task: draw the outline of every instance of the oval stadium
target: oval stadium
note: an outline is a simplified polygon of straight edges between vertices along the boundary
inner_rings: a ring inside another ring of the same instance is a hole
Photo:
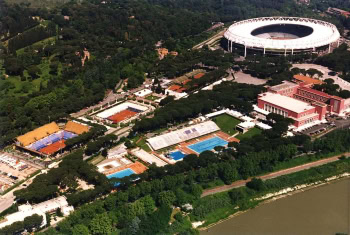
[[[295,54],[305,52],[330,52],[331,48],[339,45],[340,34],[335,25],[330,23],[314,19],[293,17],[263,17],[261,18],[255,18],[237,22],[230,26],[223,36],[227,39],[227,47],[228,51],[233,52],[234,48],[243,48],[245,57],[247,54],[247,50],[252,51],[259,51],[265,54],[285,55],[290,54]]]

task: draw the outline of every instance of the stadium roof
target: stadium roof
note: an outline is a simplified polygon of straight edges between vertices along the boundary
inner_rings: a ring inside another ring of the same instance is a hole
[[[320,80],[312,78],[307,76],[299,75],[294,75],[294,79],[299,81],[304,82],[308,84],[318,84],[320,85],[324,83],[325,82],[323,82]]]
[[[220,130],[220,128],[212,121],[209,121],[198,124],[175,131],[158,136],[148,139],[147,138],[147,142],[151,145],[154,150],[158,150],[164,148],[192,139]]]
[[[335,25],[327,22],[308,18],[290,17],[263,17],[259,18],[256,18],[240,21],[231,25],[224,35],[225,38],[235,43],[255,48],[263,48],[276,50],[293,49],[306,49],[315,48],[328,45],[339,40],[340,34]],[[251,35],[252,31],[259,28],[275,24],[294,24],[310,27],[314,30],[310,35],[296,39],[286,40],[277,40],[265,38],[261,38]]]
[[[285,96],[278,94],[267,92],[262,94],[259,98],[261,100],[280,107],[294,112],[299,113],[312,109],[314,109],[314,107],[305,102],[286,96]]]
[[[76,122],[70,121],[68,121],[64,129],[66,131],[72,132],[79,135],[85,132],[88,132],[89,131],[89,127],[86,125],[80,124]]]
[[[58,125],[54,122],[47,124],[25,134],[21,136],[17,137],[17,140],[22,144],[20,145],[26,146],[28,145],[52,134],[59,131],[60,130]]]

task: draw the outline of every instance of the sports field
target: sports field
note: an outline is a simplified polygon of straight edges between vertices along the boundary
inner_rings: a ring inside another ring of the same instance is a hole
[[[130,118],[136,115],[138,113],[133,111],[132,111],[128,109],[127,109],[125,110],[124,110],[109,117],[107,118],[112,121],[114,122],[112,123],[118,123],[125,120]]]
[[[222,131],[230,135],[237,133],[237,131],[235,128],[241,121],[227,114],[223,114],[213,118],[213,120],[219,127]]]
[[[41,149],[40,148],[40,152],[44,153],[49,155],[54,153],[58,151],[66,146],[64,142],[65,142],[64,140],[60,140],[56,142]]]

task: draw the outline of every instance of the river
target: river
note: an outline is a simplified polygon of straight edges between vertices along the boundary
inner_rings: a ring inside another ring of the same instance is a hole
[[[350,235],[350,221],[349,217],[350,213],[350,179],[348,178],[292,195],[260,206],[210,228],[206,231],[201,231],[199,235],[253,235],[257,234],[262,235],[296,235],[334,235],[337,233],[346,233]]]

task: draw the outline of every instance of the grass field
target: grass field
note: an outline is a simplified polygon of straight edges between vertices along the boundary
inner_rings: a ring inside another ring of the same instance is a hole
[[[151,150],[149,146],[147,145],[145,137],[141,137],[141,141],[140,139],[139,141],[140,137],[135,138],[133,139],[133,143],[135,143],[137,147],[139,147],[147,152],[150,152]]]
[[[237,131],[235,128],[241,121],[231,116],[226,114],[222,114],[222,115],[215,117],[213,120],[219,127],[221,130],[230,135],[237,133]]]
[[[159,97],[151,95],[150,95],[145,98],[148,100],[153,101],[159,99]]]
[[[94,164],[92,165],[96,165],[106,159],[102,156],[100,155],[99,155],[95,157],[90,160],[89,159],[89,163]]]
[[[236,138],[240,140],[248,138],[250,138],[256,135],[261,134],[262,130],[259,129],[255,127],[253,128],[246,132],[247,133],[237,135]]]

